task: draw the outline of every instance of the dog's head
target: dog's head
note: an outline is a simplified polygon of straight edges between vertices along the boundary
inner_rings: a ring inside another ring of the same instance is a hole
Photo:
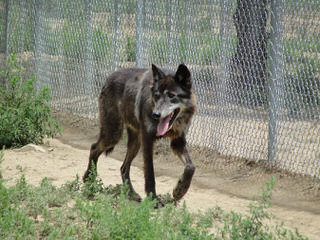
[[[191,75],[189,70],[184,64],[180,64],[176,72],[174,73],[169,73],[165,72],[153,64],[152,67],[153,79],[152,96],[154,107],[152,113],[152,118],[158,121],[157,130],[157,134],[161,136],[165,135],[171,128],[176,120],[184,110],[187,106],[187,102],[190,100],[192,92],[191,91],[192,84],[191,79]]]

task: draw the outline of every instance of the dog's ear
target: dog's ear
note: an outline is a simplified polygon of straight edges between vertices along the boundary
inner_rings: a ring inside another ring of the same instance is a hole
[[[184,64],[180,64],[178,67],[178,68],[175,75],[175,79],[180,85],[184,87],[188,90],[190,90],[192,85],[191,80],[191,74],[188,68]]]
[[[158,82],[161,79],[165,78],[165,75],[156,65],[152,64],[152,69],[154,82]]]

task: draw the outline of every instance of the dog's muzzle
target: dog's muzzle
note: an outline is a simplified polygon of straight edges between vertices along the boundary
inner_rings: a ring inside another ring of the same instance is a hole
[[[152,112],[152,118],[156,120],[159,120],[161,116],[161,113],[157,112]]]
[[[157,134],[158,136],[162,136],[166,134],[170,129],[177,116],[180,111],[180,109],[178,108],[176,109],[168,115],[162,118],[161,117],[161,113],[155,112],[152,113],[152,117],[156,120],[160,121],[159,122],[157,126]]]

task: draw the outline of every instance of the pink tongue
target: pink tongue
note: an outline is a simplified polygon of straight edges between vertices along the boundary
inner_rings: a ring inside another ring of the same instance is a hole
[[[171,119],[170,115],[161,120],[157,127],[157,133],[161,136],[163,135],[168,131],[170,119]]]

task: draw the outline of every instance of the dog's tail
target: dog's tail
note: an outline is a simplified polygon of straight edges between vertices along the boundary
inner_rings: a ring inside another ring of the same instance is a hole
[[[105,151],[105,154],[106,156],[114,150],[114,147],[111,148]]]

